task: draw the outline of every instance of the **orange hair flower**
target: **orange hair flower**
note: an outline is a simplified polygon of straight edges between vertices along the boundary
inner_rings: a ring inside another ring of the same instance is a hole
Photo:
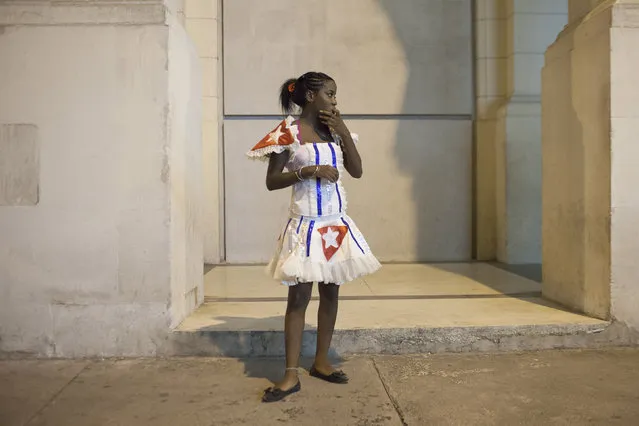
[[[293,93],[295,89],[295,82],[294,82],[290,84],[289,83],[288,89],[289,93]]]

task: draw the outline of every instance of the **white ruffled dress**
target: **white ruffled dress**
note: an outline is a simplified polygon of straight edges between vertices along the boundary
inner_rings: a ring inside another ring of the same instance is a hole
[[[275,254],[267,268],[267,273],[275,279],[288,286],[303,282],[331,283],[340,285],[376,271],[381,267],[355,223],[346,213],[347,201],[346,192],[342,184],[342,177],[346,172],[344,168],[343,155],[340,143],[300,143],[298,125],[292,116],[282,122],[247,154],[250,158],[267,160],[272,153],[280,153],[287,150],[291,153],[285,169],[294,171],[306,166],[327,165],[333,166],[339,171],[340,177],[336,183],[317,178],[304,180],[293,185],[289,218],[279,238]],[[353,140],[357,143],[358,136],[353,134]]]

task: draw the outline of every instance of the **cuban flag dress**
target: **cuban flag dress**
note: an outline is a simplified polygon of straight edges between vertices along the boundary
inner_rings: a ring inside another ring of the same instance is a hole
[[[274,256],[267,267],[267,273],[275,279],[289,286],[302,282],[332,283],[340,285],[377,271],[381,266],[354,221],[346,214],[347,204],[347,195],[342,183],[345,172],[341,142],[337,135],[333,135],[334,143],[300,143],[299,128],[294,118],[289,116],[247,153],[248,157],[267,161],[271,153],[291,152],[285,169],[292,172],[306,166],[331,165],[339,171],[340,179],[335,183],[319,178],[306,179],[293,185],[288,219],[279,238]],[[352,134],[354,142],[358,142],[358,135]]]

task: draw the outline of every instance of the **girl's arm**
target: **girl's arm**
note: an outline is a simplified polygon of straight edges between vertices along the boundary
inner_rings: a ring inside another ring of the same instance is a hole
[[[299,181],[299,180],[295,173],[293,172],[284,173],[283,171],[289,157],[290,152],[287,150],[281,153],[274,153],[270,155],[268,169],[266,177],[266,185],[269,191],[271,191],[286,188],[293,185]]]
[[[344,167],[352,177],[358,179],[362,177],[363,173],[362,161],[349,130],[341,118],[339,111],[335,110],[334,112],[320,111],[320,120],[325,124],[341,138],[342,142],[342,147],[344,158]]]
[[[338,181],[339,173],[335,168],[328,166],[311,166],[305,167],[293,172],[283,172],[290,155],[289,150],[284,152],[271,154],[266,178],[266,185],[269,191],[281,189],[289,187],[303,180],[316,177],[326,179],[332,182]]]
[[[362,160],[349,131],[344,124],[345,131],[338,133],[342,140],[342,146],[344,157],[344,167],[352,177],[358,179],[362,177],[363,173]]]

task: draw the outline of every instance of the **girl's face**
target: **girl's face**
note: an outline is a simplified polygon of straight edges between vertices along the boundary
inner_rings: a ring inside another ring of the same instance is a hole
[[[337,87],[335,82],[331,80],[325,82],[324,86],[316,93],[311,93],[311,99],[309,104],[314,110],[318,112],[322,110],[327,111],[334,111],[337,106],[337,99],[336,97]]]

